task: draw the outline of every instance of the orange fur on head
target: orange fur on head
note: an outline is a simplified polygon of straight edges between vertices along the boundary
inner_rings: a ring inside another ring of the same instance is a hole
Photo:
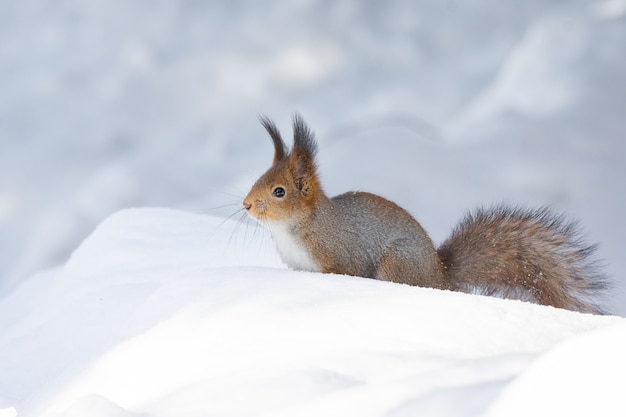
[[[287,155],[287,148],[277,127],[272,121],[265,117],[260,117],[261,123],[269,134],[274,144],[274,157],[272,165],[265,174],[260,177],[244,200],[244,206],[253,217],[261,222],[268,221],[275,221],[289,219],[294,220],[301,219],[304,213],[301,209],[303,203],[313,209],[321,190],[315,160],[317,145],[313,134],[300,115],[296,114],[293,119],[294,143],[291,150]],[[285,193],[279,192],[281,188]]]

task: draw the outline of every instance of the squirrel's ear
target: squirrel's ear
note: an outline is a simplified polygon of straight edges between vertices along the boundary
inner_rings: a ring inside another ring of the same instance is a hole
[[[308,193],[311,181],[316,175],[315,157],[317,152],[317,145],[313,133],[306,124],[301,116],[296,113],[293,118],[294,144],[290,156],[289,164],[294,178],[296,187],[305,195]]]
[[[267,117],[262,114],[259,118],[260,122],[269,134],[272,140],[274,145],[275,151],[273,162],[275,164],[284,158],[286,154],[286,146],[283,141],[279,131],[275,124]]]
[[[293,118],[294,141],[294,145],[292,150],[292,154],[304,155],[313,162],[315,161],[315,157],[317,153],[317,144],[314,137],[314,134],[306,124],[300,114],[296,113]]]

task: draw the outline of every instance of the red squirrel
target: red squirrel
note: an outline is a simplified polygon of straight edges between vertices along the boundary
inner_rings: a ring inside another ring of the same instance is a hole
[[[298,113],[293,118],[294,142],[290,151],[275,124],[265,116],[259,119],[274,143],[273,165],[253,185],[243,204],[249,215],[269,229],[282,259],[291,269],[358,276],[412,285],[517,299],[581,312],[601,314],[603,310],[593,301],[606,287],[606,280],[591,257],[596,247],[581,242],[576,224],[546,208],[532,210],[499,206],[468,213],[450,236],[437,250],[429,236],[416,219],[398,205],[382,197],[366,192],[349,192],[330,198],[323,192],[316,166],[317,144],[313,133]]]

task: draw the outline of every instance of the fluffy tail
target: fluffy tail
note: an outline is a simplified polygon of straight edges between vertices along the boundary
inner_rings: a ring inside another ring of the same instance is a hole
[[[501,206],[488,210],[480,209],[474,213],[469,213],[438,250],[451,285],[455,290],[514,299],[519,299],[571,310],[589,313],[604,313],[596,303],[598,296],[607,289],[607,282],[598,265],[591,257],[597,246],[585,244],[581,239],[577,224],[567,221],[547,208],[535,210],[513,209]]]

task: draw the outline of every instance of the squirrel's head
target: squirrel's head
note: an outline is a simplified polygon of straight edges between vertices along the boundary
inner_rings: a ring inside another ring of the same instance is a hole
[[[244,207],[252,217],[261,222],[279,221],[284,222],[297,222],[311,213],[318,197],[322,193],[316,171],[315,157],[317,150],[317,146],[313,133],[308,127],[300,115],[296,114],[293,118],[294,141],[293,146],[289,152],[275,124],[264,116],[260,118],[261,123],[270,135],[274,145],[274,157],[272,165],[257,181],[253,186],[243,202]]]

